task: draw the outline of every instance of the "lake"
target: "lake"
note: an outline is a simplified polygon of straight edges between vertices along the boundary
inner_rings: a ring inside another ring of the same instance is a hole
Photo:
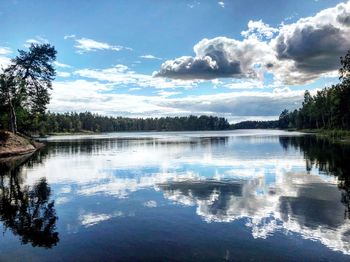
[[[295,261],[350,261],[350,146],[332,143],[309,135],[293,132],[258,130],[238,130],[234,131],[211,132],[117,133],[80,136],[56,136],[45,139],[48,146],[33,155],[6,161],[0,164],[0,226],[3,233],[0,237],[0,261],[228,261],[243,260],[270,261],[274,260]]]

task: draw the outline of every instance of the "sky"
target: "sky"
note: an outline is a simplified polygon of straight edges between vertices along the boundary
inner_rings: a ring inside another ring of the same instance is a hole
[[[47,108],[53,112],[90,111],[104,115],[138,117],[183,116],[207,114],[226,117],[231,123],[246,120],[275,120],[284,108],[291,110],[300,107],[305,89],[313,93],[322,88],[338,82],[339,57],[346,54],[350,47],[350,2],[331,0],[295,0],[291,1],[271,0],[225,0],[221,1],[209,0],[136,0],[73,1],[65,0],[0,0],[0,65],[5,68],[20,49],[26,49],[32,43],[51,43],[58,51],[55,65],[57,72],[51,93],[51,101]]]

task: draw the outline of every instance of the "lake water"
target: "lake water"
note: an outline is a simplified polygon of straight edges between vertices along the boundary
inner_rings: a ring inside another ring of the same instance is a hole
[[[0,237],[0,261],[195,261],[228,261],[241,260],[270,261],[274,260],[295,261],[350,261],[350,146],[333,144],[310,135],[279,131],[252,130],[223,132],[116,133],[97,135],[48,137],[46,148],[29,157],[0,163],[0,226],[3,233]]]

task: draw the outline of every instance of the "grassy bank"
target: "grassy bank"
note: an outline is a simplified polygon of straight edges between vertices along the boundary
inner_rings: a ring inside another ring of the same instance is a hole
[[[303,129],[301,130],[288,130],[291,131],[298,131],[306,133],[315,134],[318,136],[324,137],[325,138],[330,139],[335,142],[350,143],[350,130],[345,130],[335,129],[331,130],[325,129]]]

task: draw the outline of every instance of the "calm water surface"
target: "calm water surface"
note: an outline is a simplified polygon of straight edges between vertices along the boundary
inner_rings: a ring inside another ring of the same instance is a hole
[[[219,132],[117,133],[100,135],[49,137],[45,148],[32,156],[0,163],[0,226],[3,233],[0,237],[0,261],[138,261],[142,260],[159,261],[232,261],[239,260],[350,261],[350,147],[327,142],[308,135],[279,131],[243,130],[241,131]]]

